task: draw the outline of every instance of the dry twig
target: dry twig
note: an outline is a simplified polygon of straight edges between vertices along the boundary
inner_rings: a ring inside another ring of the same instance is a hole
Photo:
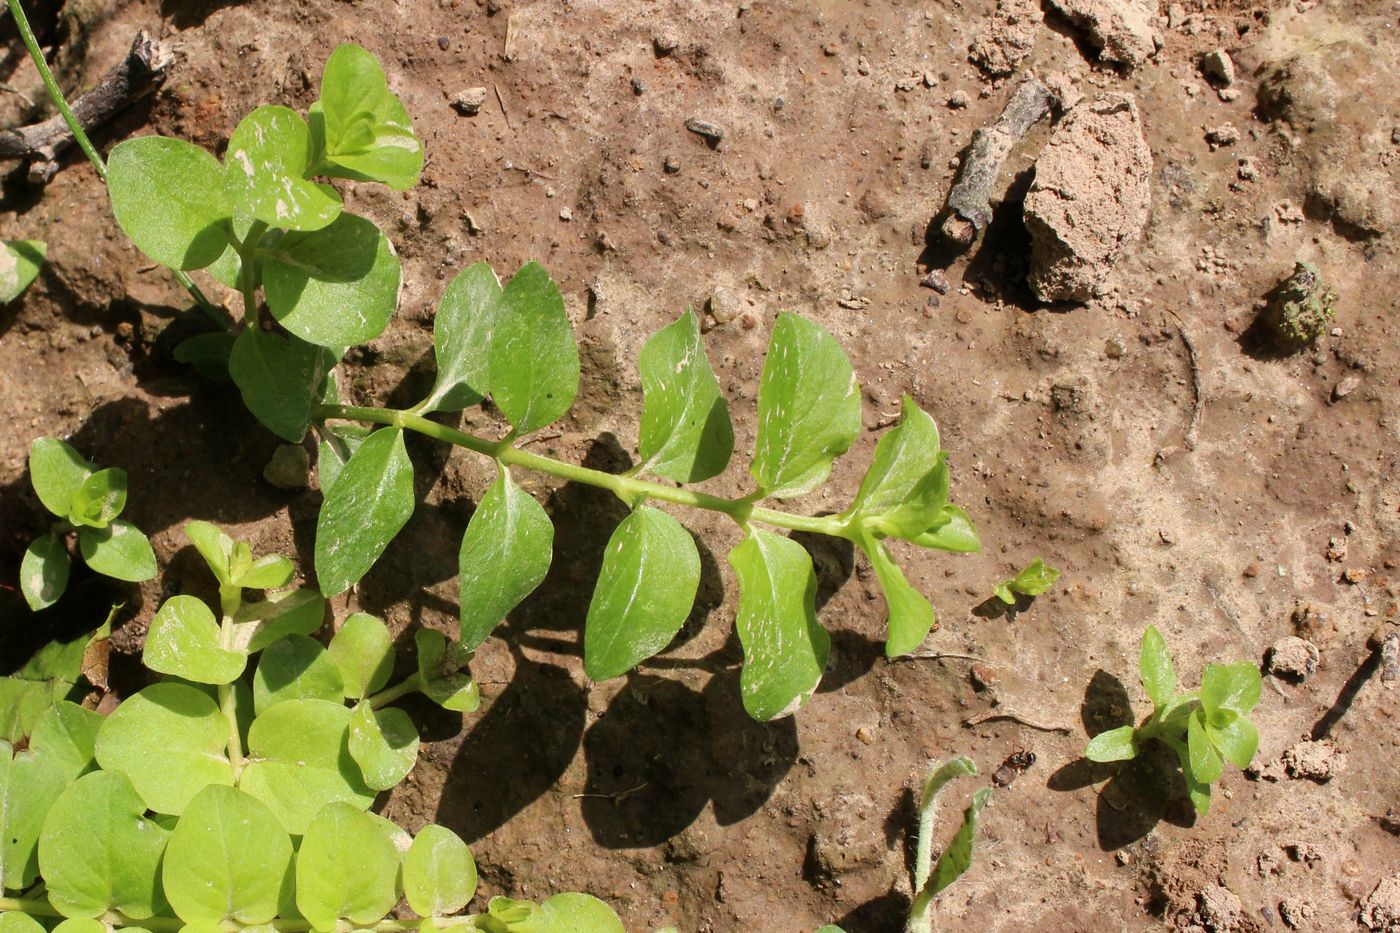
[[[998,710],[991,710],[969,718],[964,721],[964,725],[969,727],[979,725],[988,721],[1002,719],[1010,720],[1025,726],[1042,731],[1071,734],[1073,730],[1065,726],[1043,723],[1029,719],[1013,712]]]

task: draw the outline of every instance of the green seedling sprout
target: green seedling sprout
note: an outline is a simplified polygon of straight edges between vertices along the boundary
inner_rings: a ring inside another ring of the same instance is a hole
[[[326,603],[316,591],[289,586],[295,569],[281,554],[260,556],[210,523],[192,522],[185,529],[219,584],[219,613],[192,596],[176,595],[159,607],[147,636],[142,663],[162,679],[128,697],[106,718],[76,703],[86,650],[109,633],[111,620],[92,637],[46,646],[14,677],[0,678],[0,928],[6,933],[98,933],[115,928],[171,933],[195,929],[333,933],[353,928],[384,932],[479,930],[495,933],[624,933],[612,908],[587,894],[561,894],[538,903],[494,896],[482,913],[463,913],[477,891],[477,868],[467,845],[447,828],[430,824],[413,836],[368,809],[379,794],[400,784],[416,763],[420,737],[406,713],[389,703],[417,691],[450,710],[475,710],[478,691],[464,665],[471,656],[436,630],[417,631],[418,671],[392,686],[393,641],[382,621],[364,613],[349,616],[325,645],[309,636],[322,628]],[[265,599],[245,601],[245,590],[273,590]],[[392,911],[405,898],[412,915]]]
[[[227,371],[250,411],[274,433],[293,444],[316,432],[323,502],[317,526],[315,569],[320,592],[328,598],[347,591],[369,571],[415,510],[413,471],[405,446],[406,431],[422,434],[493,459],[497,475],[465,530],[460,549],[461,650],[472,651],[544,579],[552,559],[553,527],[542,507],[516,484],[515,472],[532,471],[613,491],[632,511],[611,536],[582,638],[586,673],[597,680],[621,676],[666,647],[689,615],[700,580],[700,556],[690,532],[660,504],[725,513],[745,536],[728,556],[740,584],[737,629],[746,655],[740,688],[746,710],[760,721],[791,713],[813,694],[827,662],[831,640],[815,615],[816,576],[803,546],[770,528],[845,537],[867,555],[888,598],[888,655],[915,649],[936,625],[933,607],[906,579],[893,558],[892,539],[957,553],[981,547],[969,516],[949,501],[949,471],[934,421],[906,396],[901,423],[882,438],[859,491],[845,512],[817,517],[782,511],[764,503],[807,495],[827,481],[833,460],[853,445],[862,425],[859,383],[841,347],[821,326],[792,314],[778,315],[760,384],[751,492],[731,499],[690,488],[727,470],[735,443],[728,408],[702,346],[697,315],[689,312],[648,340],[639,360],[643,399],[636,468],[618,476],[524,450],[521,440],[566,416],[579,389],[579,353],[559,288],[541,266],[529,262],[503,285],[485,262],[469,267],[447,284],[433,325],[437,378],[427,397],[405,409],[343,404],[334,370],[346,349],[382,334],[397,306],[402,275],[393,246],[371,221],[346,212],[331,179],[412,188],[422,171],[424,148],[374,56],[356,45],[342,45],[326,61],[318,100],[305,116],[280,105],[259,106],[233,130],[224,159],[183,140],[146,136],[119,143],[104,170],[116,221],[153,261],[183,273],[200,269],[242,294],[244,317],[236,332],[200,335],[176,351],[205,371]],[[434,419],[489,400],[511,425],[503,436],[470,435]]]
[[[46,437],[33,441],[28,460],[32,486],[44,507],[56,518],[49,532],[30,542],[20,567],[20,589],[29,606],[37,611],[55,603],[65,591],[70,573],[70,556],[64,539],[76,532],[79,555],[92,570],[121,581],[140,582],[153,578],[157,572],[155,557],[148,539],[136,526],[120,517],[127,501],[127,476],[120,468],[99,469],[64,441]]]
[[[1178,755],[1191,803],[1199,815],[1209,811],[1212,784],[1221,778],[1225,760],[1244,770],[1251,763],[1258,746],[1258,730],[1248,716],[1259,701],[1262,677],[1251,662],[1206,665],[1198,692],[1177,693],[1177,674],[1164,639],[1154,626],[1147,627],[1142,640],[1139,665],[1142,684],[1153,705],[1153,713],[1138,726],[1126,725],[1093,736],[1085,753],[1091,761],[1104,762],[1132,760],[1151,739],[1163,742]]]
[[[1061,573],[1058,569],[1045,564],[1041,558],[1037,557],[1014,577],[999,583],[994,589],[994,596],[1007,605],[1016,605],[1017,596],[1037,597],[1047,591],[1058,579]]]

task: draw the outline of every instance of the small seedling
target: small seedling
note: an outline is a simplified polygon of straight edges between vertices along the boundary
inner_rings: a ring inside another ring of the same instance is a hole
[[[1206,665],[1198,692],[1177,693],[1177,674],[1164,639],[1155,627],[1149,625],[1143,636],[1139,661],[1141,681],[1155,710],[1139,726],[1125,725],[1099,734],[1090,741],[1085,757],[1100,763],[1135,759],[1147,742],[1155,739],[1168,745],[1178,756],[1192,805],[1201,816],[1207,813],[1211,802],[1211,785],[1221,777],[1225,760],[1244,770],[1251,763],[1258,746],[1258,730],[1248,717],[1260,698],[1261,678],[1258,669],[1250,662]]]
[[[25,292],[38,275],[46,256],[46,243],[35,240],[19,241],[0,241],[0,305],[9,304]]]
[[[1042,559],[1037,557],[1014,577],[1004,581],[994,588],[994,595],[1006,605],[1016,605],[1018,595],[1034,597],[1044,594],[1060,577],[1059,570],[1044,563]]]
[[[915,864],[912,881],[914,895],[905,929],[906,933],[932,933],[931,907],[935,897],[965,873],[971,863],[978,820],[990,797],[992,790],[989,786],[974,792],[971,803],[964,813],[964,820],[951,841],[935,862],[932,857],[932,836],[937,794],[949,782],[959,776],[978,774],[975,762],[964,756],[959,756],[939,765],[935,764],[924,784],[919,802],[919,822]],[[844,933],[840,926],[828,925],[820,928],[816,933]]]
[[[72,933],[120,928],[171,933],[186,929],[316,931],[372,928],[380,933],[459,929],[509,933],[623,933],[615,912],[591,895],[561,894],[539,903],[494,897],[483,914],[463,914],[477,887],[476,865],[466,844],[444,826],[427,825],[414,837],[368,810],[378,795],[401,782],[416,762],[420,737],[406,713],[388,704],[410,692],[420,692],[450,710],[475,710],[478,690],[464,666],[471,656],[434,630],[417,631],[418,670],[393,686],[393,642],[385,624],[367,613],[349,616],[326,646],[308,636],[322,628],[326,603],[316,591],[288,586],[295,568],[283,555],[260,556],[209,523],[192,522],[185,530],[219,582],[219,614],[193,596],[177,595],[163,603],[150,625],[142,660],[162,680],[131,695],[106,718],[74,702],[91,639],[49,645],[13,677],[0,679],[0,910],[4,933],[40,933],[51,926]],[[246,589],[275,590],[263,600],[244,601]],[[385,919],[405,897],[412,913]]]
[[[20,570],[20,588],[30,607],[37,611],[55,603],[66,589],[70,571],[70,559],[65,540],[72,532],[77,532],[78,550],[85,563],[96,572],[122,581],[139,582],[153,578],[158,573],[154,555],[147,537],[131,523],[119,517],[127,501],[127,476],[120,468],[99,469],[62,440],[46,437],[35,440],[30,447],[29,464],[32,485],[42,504],[58,519],[48,533],[34,540],[25,551]]]

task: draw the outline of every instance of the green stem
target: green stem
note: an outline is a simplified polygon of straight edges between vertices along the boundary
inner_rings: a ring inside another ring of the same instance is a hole
[[[414,674],[398,684],[387,688],[367,698],[372,709],[379,709],[410,693],[418,692],[421,688],[421,680],[420,675]]]
[[[39,73],[49,98],[58,110],[73,136],[76,143],[105,183],[108,177],[106,164],[71,109],[49,67],[30,24],[19,0],[5,0],[26,48]],[[191,296],[202,311],[224,330],[229,329],[229,323],[184,271],[171,270],[176,280]]]
[[[217,687],[220,710],[226,721],[229,734],[226,749],[236,783],[246,762],[237,715],[237,695],[233,684],[222,684]],[[220,631],[220,646],[227,650],[232,646],[234,633],[234,618],[241,604],[241,587],[221,587],[222,617]]]
[[[753,505],[751,496],[732,499],[637,478],[627,474],[613,474],[535,454],[510,445],[508,440],[494,441],[445,426],[410,411],[339,405],[321,405],[313,413],[314,418],[362,421],[410,430],[495,459],[502,463],[609,490],[629,504],[642,499],[653,499],[726,514],[742,527],[751,521],[792,530],[805,531],[840,537],[848,536],[847,524],[836,516],[803,516]]]
[[[174,917],[152,917],[138,920],[116,911],[111,911],[99,918],[112,927],[138,927],[154,933],[177,933],[185,927],[184,921]],[[63,916],[46,898],[22,898],[0,897],[0,913],[14,911],[36,917],[59,918]],[[356,928],[381,933],[403,933],[419,929],[420,919],[385,919],[373,925]],[[266,926],[283,933],[307,933],[312,929],[310,923],[303,919],[275,919],[266,924],[257,924],[258,928]],[[434,918],[434,925],[440,928],[459,927],[466,929],[481,929],[477,922],[478,915],[462,915],[449,917]],[[242,930],[246,925],[231,920],[218,924],[224,929]]]
[[[257,246],[268,229],[268,224],[259,220],[253,220],[247,235],[235,248],[240,258],[240,289],[244,306],[244,320],[248,327],[257,326],[259,312],[255,294],[257,285],[256,268],[256,254]]]

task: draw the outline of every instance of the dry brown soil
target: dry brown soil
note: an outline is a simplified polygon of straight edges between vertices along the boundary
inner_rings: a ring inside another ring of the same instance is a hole
[[[992,797],[973,868],[936,906],[943,930],[1348,930],[1387,914],[1366,898],[1400,866],[1400,841],[1382,818],[1400,803],[1396,693],[1380,685],[1366,638],[1395,619],[1400,553],[1400,276],[1395,267],[1400,7],[1389,1],[1182,0],[1158,11],[1159,52],[1130,74],[1099,64],[1087,34],[1053,13],[1033,31],[1029,66],[1084,94],[1133,94],[1153,161],[1149,221],[1087,306],[1040,307],[1027,289],[1028,243],[1016,201],[1050,129],[1035,127],[1003,172],[1012,191],[979,246],[948,264],[949,294],[919,287],[926,262],[946,260],[925,239],[973,130],[996,117],[1009,90],[968,63],[968,45],[990,25],[994,1],[640,0],[68,0],[51,38],[64,87],[79,89],[121,56],[136,28],[150,28],[180,53],[164,88],[97,134],[100,145],[154,131],[221,148],[242,113],[263,102],[309,105],[326,54],[349,39],[377,53],[427,141],[425,182],[408,195],[348,185],[347,202],[388,230],[404,258],[405,288],[397,323],[348,362],[349,395],[371,403],[403,403],[428,384],[432,313],[447,276],[483,258],[504,275],[537,259],[559,280],[584,353],[584,387],[572,414],[534,448],[616,470],[630,463],[641,402],[635,355],[647,335],[725,286],[743,309],[705,338],[748,448],[764,341],[778,310],[807,314],[840,337],[865,388],[865,434],[803,511],[840,508],[906,392],[937,418],[954,466],[954,496],[975,518],[986,547],[973,557],[901,551],[912,580],[935,600],[942,624],[925,649],[982,656],[978,690],[963,659],[885,661],[882,601],[864,560],[815,542],[833,656],[823,688],[794,718],[758,726],[739,707],[731,525],[685,515],[707,546],[700,606],[683,642],[627,680],[589,684],[578,660],[579,632],[603,542],[623,511],[602,492],[530,480],[560,528],[550,579],[478,654],[483,710],[460,721],[419,708],[428,742],[419,766],[384,811],[413,828],[435,818],[470,840],[483,868],[482,896],[585,890],[610,900],[632,930],[808,931],[833,920],[856,932],[897,930],[906,904],[911,793],[931,758],[969,753],[988,777],[1012,752],[1032,750],[1035,764]],[[70,436],[86,455],[131,474],[130,517],[152,534],[164,575],[131,596],[116,644],[132,654],[161,598],[209,586],[179,529],[197,517],[309,562],[319,491],[279,492],[259,476],[276,445],[224,387],[203,383],[169,356],[186,298],[117,231],[95,172],[72,158],[43,190],[18,167],[4,176],[0,234],[48,240],[51,261],[31,293],[0,313],[0,581],[12,585],[24,545],[45,521],[24,473],[27,444],[39,434]],[[1304,602],[1321,664],[1303,684],[1265,678],[1256,774],[1228,770],[1207,818],[1192,820],[1171,770],[1095,768],[1080,759],[1089,731],[1145,711],[1135,668],[1139,634],[1149,622],[1163,631],[1189,684],[1209,660],[1263,659]],[[423,502],[401,537],[335,616],[359,607],[383,614],[396,629],[453,624],[457,540],[488,477],[482,462],[422,442],[412,446]],[[1315,264],[1338,296],[1334,331],[1300,354],[1270,354],[1249,336],[1261,300],[1300,258]],[[1013,613],[990,611],[990,587],[1038,554],[1065,572],[1054,591]],[[9,24],[0,82],[36,101],[43,95]],[[1233,100],[1200,73],[1200,56],[1223,47],[1236,62]],[[42,631],[7,601],[7,651]],[[475,85],[490,89],[479,115],[457,115],[449,99]],[[949,833],[973,780],[950,787],[939,834]],[[6,93],[0,116],[20,124],[44,109]],[[724,128],[714,149],[683,125],[693,116]],[[1065,729],[1062,733],[1002,720],[963,725],[992,710]],[[1230,123],[1239,139],[1213,149],[1205,133]],[[1183,442],[1199,390],[1202,418],[1194,447]],[[740,461],[713,488],[746,490]],[[62,624],[93,623],[72,600]]]

